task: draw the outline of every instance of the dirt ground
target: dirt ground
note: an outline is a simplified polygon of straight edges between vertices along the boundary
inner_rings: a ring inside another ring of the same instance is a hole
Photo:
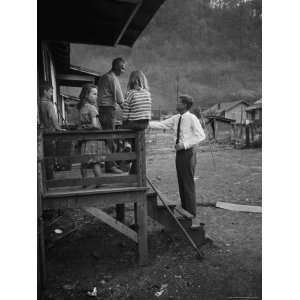
[[[208,144],[199,147],[197,155],[197,169],[195,177],[197,190],[197,212],[200,220],[205,223],[206,234],[214,241],[202,247],[206,259],[200,262],[196,259],[194,251],[180,233],[171,235],[149,220],[151,231],[149,237],[150,263],[144,267],[139,267],[136,258],[136,245],[101,222],[80,210],[72,210],[61,212],[61,216],[55,222],[56,215],[50,214],[46,217],[48,281],[44,299],[93,299],[86,294],[96,286],[98,293],[94,299],[197,299],[209,300],[230,299],[261,299],[261,214],[234,212],[216,208],[211,205],[219,201],[251,205],[261,205],[261,149],[251,149],[237,150],[228,145],[214,145],[214,155],[217,167],[215,172]],[[171,136],[167,134],[155,134],[147,137],[147,169],[148,175],[169,199],[179,203],[177,185]],[[55,228],[61,228],[65,231],[76,228],[68,237],[54,243],[56,236],[53,232]],[[159,297],[154,296],[164,283],[165,289]],[[132,222],[132,211],[128,208],[128,223]]]

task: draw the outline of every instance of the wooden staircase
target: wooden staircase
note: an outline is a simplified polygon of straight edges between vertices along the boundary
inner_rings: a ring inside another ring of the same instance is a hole
[[[161,201],[158,198],[156,192],[150,189],[147,193],[147,206],[148,216],[159,223],[163,226],[165,230],[174,233],[181,232],[180,228]],[[176,217],[192,237],[192,238],[196,238],[198,246],[203,245],[206,241],[204,226],[204,223],[199,229],[195,230],[191,230],[192,220],[193,216],[188,212],[180,207],[176,206],[176,204],[168,200],[167,204]]]

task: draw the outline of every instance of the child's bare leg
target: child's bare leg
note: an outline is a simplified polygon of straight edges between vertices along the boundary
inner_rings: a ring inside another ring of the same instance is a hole
[[[87,184],[85,183],[85,179],[87,176],[87,169],[85,165],[83,164],[81,164],[80,170],[82,178],[82,186],[83,188],[87,187]]]
[[[93,171],[96,178],[100,177],[102,173],[101,167],[99,163],[96,163],[93,168]],[[99,184],[96,184],[96,188],[100,186]]]

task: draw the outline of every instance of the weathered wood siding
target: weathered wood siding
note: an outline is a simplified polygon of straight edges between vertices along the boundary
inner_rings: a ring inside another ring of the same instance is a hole
[[[218,120],[214,120],[215,124],[215,139],[218,141],[230,141],[232,137],[233,131],[233,129],[231,123]]]
[[[232,119],[236,121],[236,123],[240,123],[244,124],[246,121],[246,110],[244,110],[248,107],[246,104],[242,103],[225,112],[225,118]]]

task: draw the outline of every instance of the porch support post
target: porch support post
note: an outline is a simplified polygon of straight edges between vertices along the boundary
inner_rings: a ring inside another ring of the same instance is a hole
[[[42,130],[38,129],[37,152],[38,155],[37,168],[37,216],[38,220],[37,220],[38,250],[37,248],[38,256],[38,271],[37,269],[38,275],[38,293],[42,293],[42,289],[45,287],[46,281],[46,257],[45,248],[44,231],[43,210],[42,195],[44,187],[43,186],[43,174],[42,170],[43,148],[43,134]]]
[[[137,208],[137,212],[138,232],[138,246],[139,260],[139,264],[142,266],[147,264],[148,258],[148,246],[147,225],[147,207],[146,194],[140,197],[142,198],[136,204]]]

